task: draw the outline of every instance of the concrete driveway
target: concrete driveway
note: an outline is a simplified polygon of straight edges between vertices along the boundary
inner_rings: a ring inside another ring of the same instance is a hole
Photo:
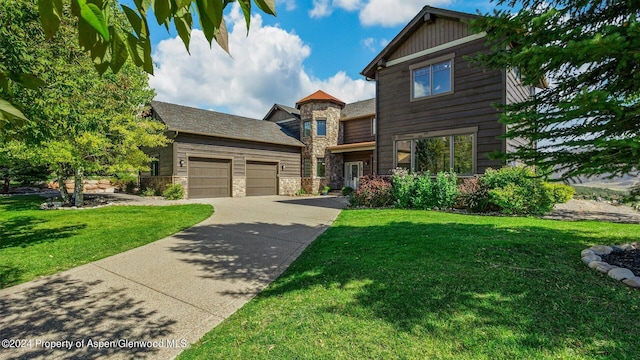
[[[0,291],[0,359],[58,358],[62,359],[133,358],[171,359],[247,302],[285,270],[288,266],[314,239],[328,228],[345,204],[344,199],[335,197],[294,198],[292,197],[262,197],[213,199],[204,201],[215,206],[215,214],[200,224],[172,236],[133,250],[51,276]]]

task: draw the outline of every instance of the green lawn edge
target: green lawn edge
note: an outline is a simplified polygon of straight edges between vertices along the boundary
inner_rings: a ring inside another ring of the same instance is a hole
[[[640,292],[591,269],[581,262],[580,251],[594,244],[618,244],[638,240],[640,225],[590,221],[568,222],[535,218],[479,216],[410,210],[343,210],[332,226],[303,252],[280,277],[249,302],[180,355],[179,359],[236,358],[267,359],[352,359],[357,358],[402,359],[640,359]]]
[[[38,196],[13,196],[0,198],[0,288],[4,288],[33,280],[39,277],[56,273],[129,250],[164,238],[199,223],[212,215],[213,206],[205,204],[198,204],[159,206],[111,206],[93,209],[71,210],[38,210],[44,199]]]

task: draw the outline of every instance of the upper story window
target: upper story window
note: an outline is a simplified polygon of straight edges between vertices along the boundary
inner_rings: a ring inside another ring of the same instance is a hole
[[[412,80],[411,91],[411,95],[412,99],[417,99],[435,95],[449,93],[453,91],[452,87],[453,71],[453,59],[451,58],[446,60],[438,59],[430,63],[423,63],[417,64],[411,67],[411,76]]]
[[[320,136],[326,136],[326,120],[318,120],[316,121],[317,131],[317,135]]]
[[[305,121],[303,124],[303,137],[306,137],[311,136],[311,122],[309,121]]]

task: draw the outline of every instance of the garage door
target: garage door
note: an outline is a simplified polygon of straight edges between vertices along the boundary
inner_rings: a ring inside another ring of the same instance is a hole
[[[189,158],[189,165],[188,170],[189,178],[188,197],[192,199],[199,198],[226,197],[230,197],[231,168],[231,164],[230,160],[195,158]]]
[[[275,195],[277,194],[277,164],[273,163],[253,162],[247,162],[246,167],[246,196]]]

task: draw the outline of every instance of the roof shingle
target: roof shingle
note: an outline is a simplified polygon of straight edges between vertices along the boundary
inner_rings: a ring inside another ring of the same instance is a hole
[[[156,101],[152,101],[151,105],[159,120],[166,124],[170,130],[188,133],[249,141],[301,147],[305,145],[289,135],[276,123],[205,110],[179,105]]]
[[[357,118],[367,116],[375,116],[376,110],[376,104],[375,97],[371,99],[365,100],[347,104],[344,108],[341,113],[341,119],[346,119]]]
[[[296,104],[296,109],[300,109],[301,105],[313,101],[327,101],[332,102],[338,105],[343,108],[346,105],[343,101],[332,96],[321,90],[319,90],[314,93],[300,100]]]

